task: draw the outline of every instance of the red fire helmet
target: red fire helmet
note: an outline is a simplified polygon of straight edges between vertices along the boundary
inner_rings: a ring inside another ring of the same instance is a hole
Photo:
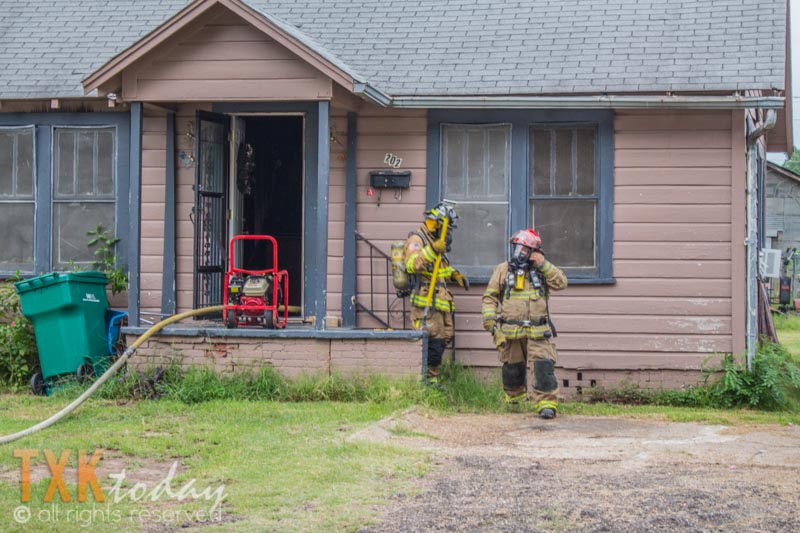
[[[524,246],[532,249],[533,250],[541,248],[542,240],[538,233],[533,228],[526,229],[517,231],[510,239],[511,244]]]

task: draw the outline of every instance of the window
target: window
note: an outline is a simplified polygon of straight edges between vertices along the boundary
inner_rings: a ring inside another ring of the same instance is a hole
[[[131,118],[130,112],[61,113],[0,113],[0,251],[0,276],[13,276],[17,271],[26,276],[67,269],[72,262],[84,267],[92,265],[95,257],[87,245],[89,238],[86,233],[100,225],[124,240],[116,249],[117,258],[121,265],[126,263],[125,231],[128,225],[129,201],[130,126]]]
[[[544,127],[534,126],[530,128],[529,171],[529,223],[541,234],[549,260],[562,267],[592,271],[596,268],[596,216],[597,212],[596,159],[597,129],[592,126],[573,126]]]
[[[18,271],[29,272],[33,270],[34,242],[34,143],[33,126],[14,128],[0,128],[0,225],[3,229],[0,233],[0,271],[14,272]]]
[[[458,238],[454,240],[453,250],[449,255],[451,262],[458,265],[467,275],[473,275],[496,265],[505,252],[508,229],[508,204],[510,173],[510,145],[511,129],[509,125],[479,125],[475,126],[445,125],[442,129],[442,184],[443,198],[457,202],[457,211],[460,217],[457,223]]]
[[[92,250],[87,247],[87,232],[101,225],[104,230],[114,230],[114,182],[115,128],[55,128],[54,133],[54,169],[52,262],[55,269],[67,268],[71,262],[90,266],[94,260]]]
[[[428,177],[426,202],[430,207],[443,199],[454,200],[460,215],[450,258],[452,264],[480,282],[488,279],[496,265],[507,258],[509,235],[520,228],[533,227],[541,234],[548,259],[563,269],[573,284],[592,283],[612,283],[613,218],[613,114],[607,110],[431,110],[428,114]]]

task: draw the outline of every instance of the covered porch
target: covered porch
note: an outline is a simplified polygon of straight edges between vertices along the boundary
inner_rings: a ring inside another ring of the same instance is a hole
[[[131,342],[149,326],[177,312],[222,304],[230,238],[240,234],[269,234],[276,238],[279,250],[277,268],[289,270],[289,325],[284,329],[226,328],[221,321],[198,321],[166,329],[139,349],[149,363],[166,358],[185,364],[211,364],[227,372],[268,363],[287,373],[371,371],[393,374],[422,374],[425,335],[417,331],[356,330],[356,112],[363,100],[356,93],[358,78],[268,17],[236,1],[195,2],[85,79],[83,88],[128,104],[131,111],[130,183],[133,193],[129,199],[131,227],[122,237],[129,260],[130,284],[128,295],[129,325],[124,331]],[[244,246],[234,252],[234,262],[256,270],[265,259],[262,252]],[[245,168],[253,162],[257,170],[248,176]],[[338,205],[337,214],[328,212],[332,201]]]

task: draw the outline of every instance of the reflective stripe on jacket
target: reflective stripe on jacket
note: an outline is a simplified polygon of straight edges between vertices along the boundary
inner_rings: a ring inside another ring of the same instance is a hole
[[[404,263],[409,274],[418,274],[420,278],[419,287],[413,289],[410,298],[410,302],[413,306],[422,308],[426,307],[426,298],[431,281],[432,272],[436,257],[431,245],[434,239],[423,225],[418,231],[409,235],[404,248]],[[451,312],[455,310],[452,293],[446,288],[446,280],[450,279],[455,270],[450,266],[445,255],[441,259],[436,285],[436,290],[432,303],[432,308],[444,312]]]
[[[518,290],[512,287],[507,291],[508,262],[503,262],[497,266],[482,297],[482,320],[497,320],[504,335],[509,339],[532,338],[537,339],[546,337],[551,331],[549,325],[539,325],[547,316],[547,303],[544,297],[544,288],[535,288],[530,278],[530,274],[526,273],[522,289]],[[550,289],[559,290],[567,287],[567,279],[563,272],[551,263],[546,261],[539,269]],[[530,325],[519,324],[528,322]]]

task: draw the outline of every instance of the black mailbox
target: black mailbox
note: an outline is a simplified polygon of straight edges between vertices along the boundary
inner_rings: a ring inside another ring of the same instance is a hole
[[[393,188],[406,189],[410,187],[411,171],[401,171],[375,170],[369,172],[370,178],[370,186],[377,189],[388,188]]]

